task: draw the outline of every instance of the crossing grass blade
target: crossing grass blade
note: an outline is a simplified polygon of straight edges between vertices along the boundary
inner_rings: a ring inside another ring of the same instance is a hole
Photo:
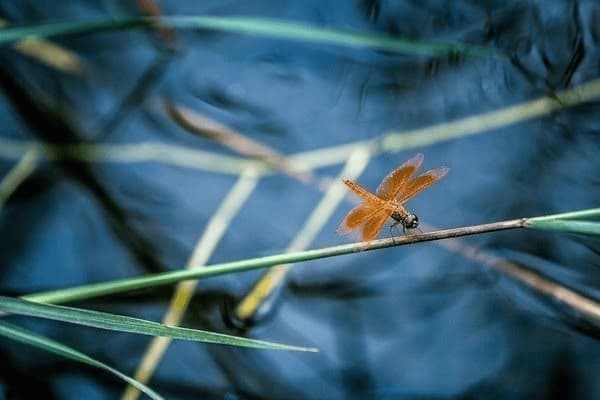
[[[403,39],[388,35],[377,33],[349,32],[325,28],[282,20],[243,17],[195,16],[167,16],[159,17],[123,18],[119,19],[60,22],[18,27],[8,27],[0,30],[0,45],[30,38],[45,38],[75,34],[83,34],[132,29],[164,27],[168,26],[172,28],[213,30],[225,32],[258,36],[275,39],[296,40],[317,43],[324,43],[349,47],[369,48],[397,53],[442,55],[457,54],[488,57],[497,55],[495,49],[472,45]]]
[[[163,397],[148,387],[115,369],[82,353],[70,347],[5,321],[0,321],[0,336],[35,347],[84,364],[107,371],[128,383],[134,386],[154,400],[163,400]]]
[[[221,344],[270,350],[283,350],[317,352],[314,348],[301,347],[250,339],[212,332],[185,328],[167,326],[159,323],[130,317],[85,309],[61,306],[37,303],[16,298],[0,296],[0,310],[9,313],[56,320],[103,329],[147,335],[169,337],[175,339],[197,341],[216,344]]]

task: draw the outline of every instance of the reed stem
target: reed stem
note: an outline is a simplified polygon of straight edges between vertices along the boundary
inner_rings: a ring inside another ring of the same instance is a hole
[[[287,253],[208,266],[199,266],[189,269],[174,271],[81,286],[23,296],[24,300],[56,304],[84,300],[96,297],[176,283],[184,280],[199,279],[269,267],[278,265],[318,259],[354,253],[361,251],[367,251],[416,243],[457,237],[502,230],[521,228],[527,223],[525,218],[436,231],[375,240],[368,244],[361,242],[299,252]]]

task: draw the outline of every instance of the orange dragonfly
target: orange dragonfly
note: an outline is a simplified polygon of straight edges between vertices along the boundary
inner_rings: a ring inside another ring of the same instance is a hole
[[[361,239],[367,243],[375,239],[390,216],[394,221],[390,229],[399,224],[403,225],[403,230],[418,228],[419,220],[417,216],[407,211],[403,204],[424,189],[438,181],[448,173],[449,169],[445,167],[430,170],[413,178],[414,174],[422,164],[424,156],[419,153],[391,172],[385,177],[377,189],[376,194],[373,194],[355,182],[346,179],[342,180],[351,190],[361,198],[362,203],[350,211],[337,229],[338,234],[347,234],[362,227]]]

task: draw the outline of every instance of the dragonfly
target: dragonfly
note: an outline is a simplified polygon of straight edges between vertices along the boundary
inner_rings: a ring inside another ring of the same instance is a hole
[[[419,219],[415,214],[411,213],[404,207],[404,203],[426,188],[443,178],[448,172],[450,168],[444,167],[433,169],[413,177],[423,162],[424,156],[419,153],[388,174],[381,183],[374,194],[355,182],[344,178],[343,183],[361,199],[361,204],[350,211],[337,229],[338,234],[348,234],[358,229],[362,228],[360,236],[363,241],[369,243],[376,238],[388,219],[392,218],[394,222],[390,227],[390,231],[394,226],[402,224],[404,234],[406,230],[415,229],[419,226]]]

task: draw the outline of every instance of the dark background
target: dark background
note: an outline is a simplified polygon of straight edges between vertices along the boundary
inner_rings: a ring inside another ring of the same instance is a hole
[[[0,49],[0,138],[59,143],[82,142],[120,144],[152,141],[227,154],[233,153],[213,141],[188,134],[162,112],[156,101],[165,96],[229,126],[287,155],[372,138],[389,131],[418,128],[491,111],[581,85],[600,76],[600,1],[247,1],[160,1],[163,14],[271,17],[347,31],[376,32],[412,39],[466,43],[498,49],[499,57],[414,55],[204,31],[177,31],[172,48],[153,31],[137,30],[56,38],[52,40],[78,54],[89,67],[82,76],[60,73],[5,46]],[[183,325],[320,348],[319,354],[273,352],[174,341],[149,385],[169,399],[300,399],[559,398],[600,399],[599,326],[514,281],[432,243],[323,260],[295,267],[277,304],[269,313],[243,329],[229,321],[230,310],[262,273],[258,271],[201,281]],[[181,268],[200,234],[237,177],[155,162],[131,163],[86,163],[44,160],[0,210],[0,294],[16,295]],[[600,106],[596,99],[538,118],[422,148],[374,157],[359,181],[372,190],[388,172],[418,151],[425,153],[425,168],[449,165],[451,174],[409,205],[426,223],[449,227],[597,207],[600,196]],[[215,263],[283,252],[322,195],[282,174],[266,176],[230,226],[209,262]],[[0,398],[99,399],[119,397],[124,386],[109,375],[10,341],[0,340]],[[586,238],[534,231],[510,231],[467,238],[468,242],[541,273],[596,300],[600,299],[600,263],[598,243]],[[69,345],[132,376],[150,338],[23,318],[10,320]],[[99,1],[34,1],[0,2],[0,14],[16,25],[141,14],[135,2]],[[75,304],[159,321],[166,310],[173,288],[166,287]],[[314,248],[344,243],[334,229],[352,205],[345,203],[315,240]],[[340,164],[314,171],[318,177],[337,176]],[[0,162],[3,177],[18,160],[5,155]]]

